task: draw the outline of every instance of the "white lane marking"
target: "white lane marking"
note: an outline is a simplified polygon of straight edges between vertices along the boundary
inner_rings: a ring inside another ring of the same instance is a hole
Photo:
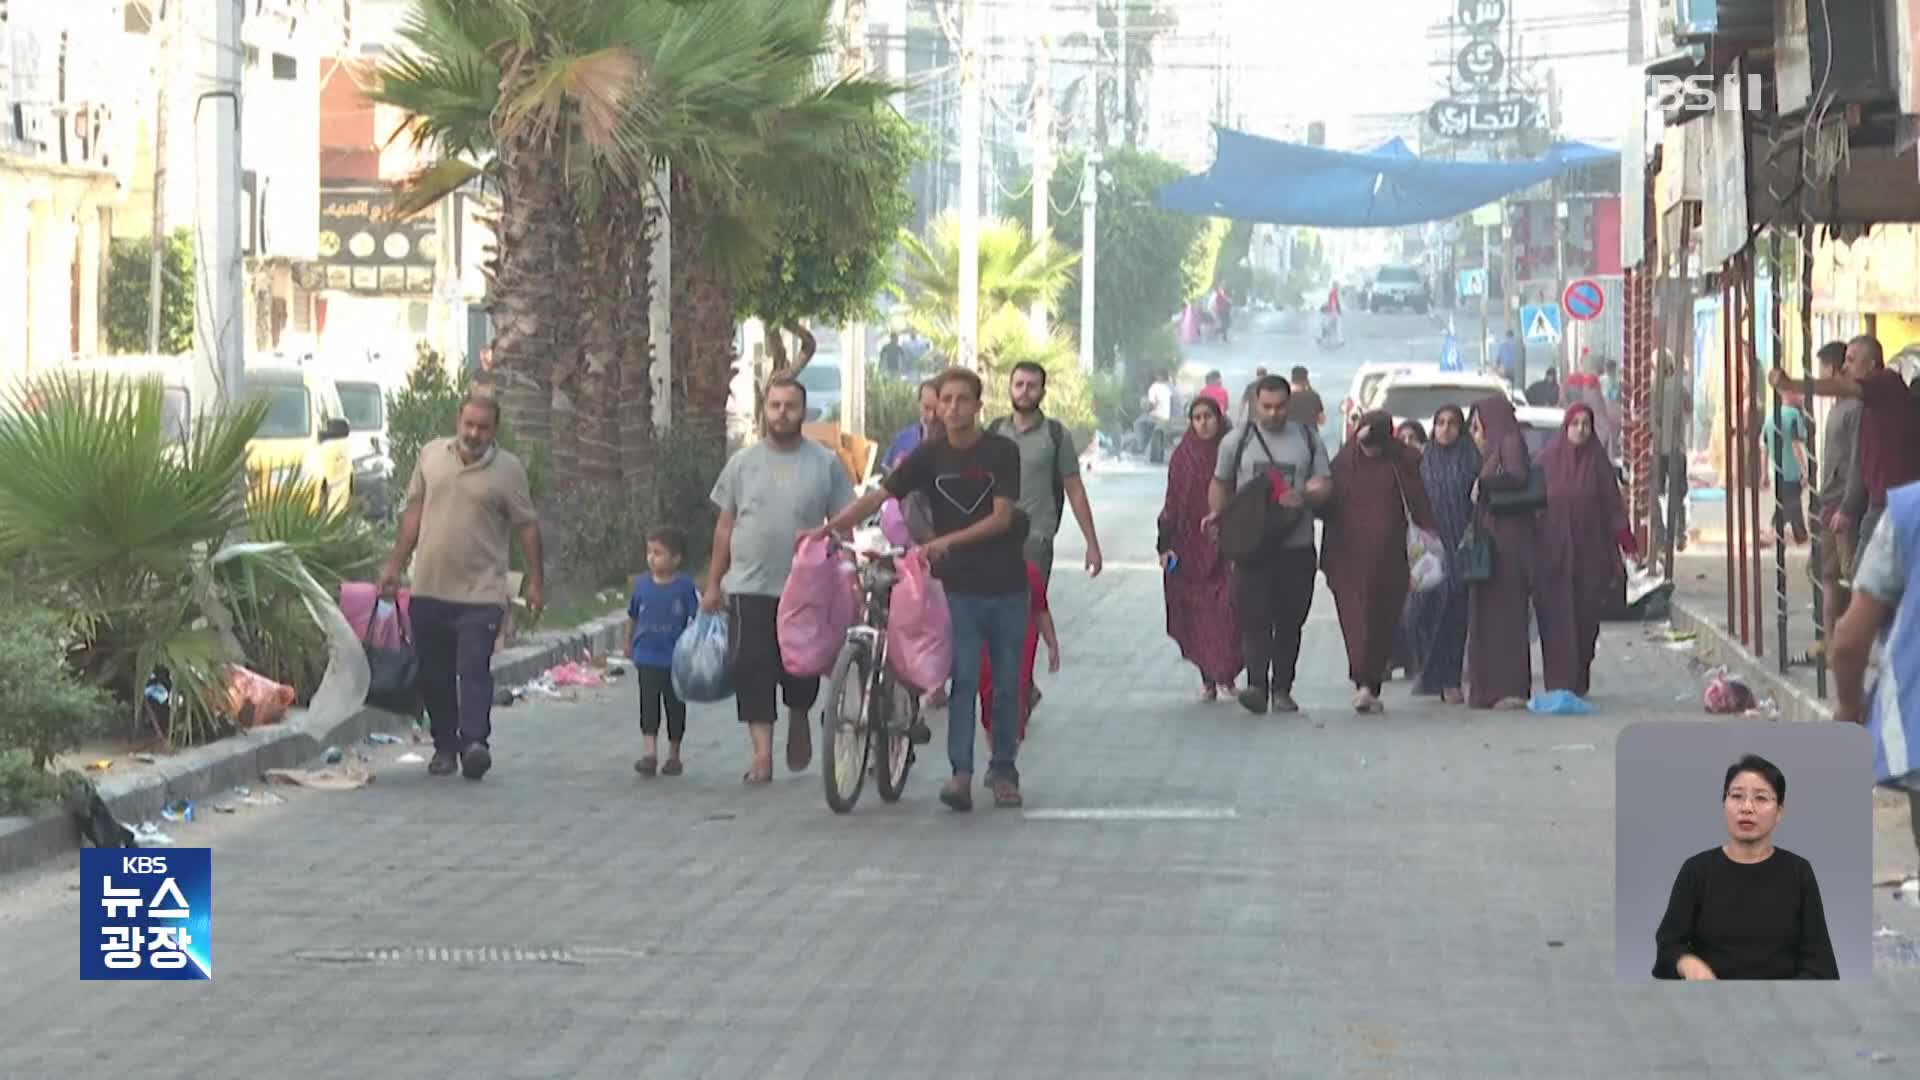
[[[1023,819],[1034,820],[1111,821],[1208,820],[1234,819],[1238,815],[1233,807],[1174,807],[1106,807],[1037,809],[1023,811]]]

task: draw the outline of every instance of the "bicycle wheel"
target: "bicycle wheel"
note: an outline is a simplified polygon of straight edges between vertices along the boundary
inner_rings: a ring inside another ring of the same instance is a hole
[[[885,802],[897,802],[903,795],[908,774],[915,759],[908,724],[914,714],[916,706],[909,690],[889,673],[882,673],[878,693],[889,702],[885,726],[876,727],[872,735],[878,751],[874,767],[877,789]]]
[[[843,645],[835,661],[828,683],[827,703],[822,715],[822,775],[827,804],[836,813],[849,813],[856,804],[864,784],[871,739],[867,705],[867,687],[871,658],[866,646],[850,640]]]

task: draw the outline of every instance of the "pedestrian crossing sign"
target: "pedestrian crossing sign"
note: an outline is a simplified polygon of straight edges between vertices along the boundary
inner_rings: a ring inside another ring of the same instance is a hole
[[[1561,311],[1557,305],[1528,305],[1522,307],[1521,318],[1525,342],[1529,344],[1558,344],[1561,339]]]

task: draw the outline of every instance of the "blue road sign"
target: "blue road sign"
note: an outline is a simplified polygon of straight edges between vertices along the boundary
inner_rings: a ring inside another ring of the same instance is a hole
[[[1562,328],[1561,309],[1556,305],[1526,305],[1521,308],[1521,325],[1523,329],[1523,340],[1528,344],[1556,344],[1561,340]]]
[[[1487,272],[1483,267],[1459,270],[1457,290],[1461,298],[1475,298],[1485,295],[1487,291]]]

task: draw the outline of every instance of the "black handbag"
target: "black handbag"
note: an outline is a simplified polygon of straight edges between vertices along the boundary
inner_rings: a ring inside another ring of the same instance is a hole
[[[1279,549],[1287,537],[1309,513],[1305,508],[1285,506],[1273,501],[1270,476],[1261,475],[1240,487],[1220,515],[1218,547],[1224,557],[1237,563],[1252,565]],[[1250,425],[1237,446],[1230,475],[1237,477],[1248,437],[1258,438],[1270,462],[1275,459],[1255,425]]]
[[[1454,553],[1455,566],[1460,579],[1472,584],[1491,580],[1493,576],[1495,551],[1491,536],[1471,525],[1464,534]]]
[[[1545,468],[1533,463],[1529,468],[1525,488],[1507,491],[1491,490],[1487,491],[1487,509],[1494,514],[1514,514],[1535,512],[1545,508],[1548,502]]]
[[[365,702],[366,706],[408,716],[416,715],[420,712],[419,667],[409,628],[396,603],[395,616],[404,648],[394,649],[372,644],[370,640],[378,611],[378,602],[369,613],[362,641],[370,673],[369,687]]]

